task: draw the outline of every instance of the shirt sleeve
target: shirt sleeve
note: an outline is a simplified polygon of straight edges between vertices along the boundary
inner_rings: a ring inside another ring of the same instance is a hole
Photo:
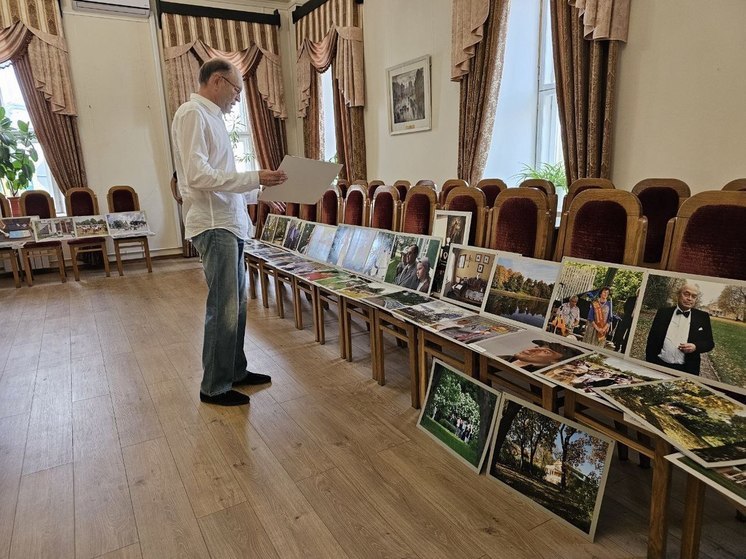
[[[186,175],[184,182],[191,188],[204,191],[247,193],[257,189],[254,199],[258,196],[259,174],[255,171],[241,173],[237,172],[230,172],[212,167],[208,161],[208,150],[205,134],[207,126],[198,110],[189,110],[179,115],[174,127],[174,141],[176,149],[179,153]]]
[[[259,188],[254,188],[254,189],[244,194],[245,202],[248,205],[254,205],[258,203],[258,197],[261,192]]]

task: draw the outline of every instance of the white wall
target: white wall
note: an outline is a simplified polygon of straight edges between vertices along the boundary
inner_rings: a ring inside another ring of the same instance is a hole
[[[368,179],[383,179],[387,184],[399,179],[409,180],[413,183],[420,179],[431,179],[440,185],[444,180],[456,177],[457,159],[459,84],[450,81],[451,0],[370,0],[364,3],[364,38],[366,81],[366,97],[365,118]],[[388,131],[386,68],[426,55],[431,55],[432,130],[393,136]]]
[[[693,192],[719,188],[731,179],[746,176],[744,153],[746,146],[746,110],[743,105],[746,88],[746,2],[742,0],[721,0],[704,3],[698,0],[657,0],[632,2],[629,41],[620,54],[612,178],[618,188],[631,189],[637,181],[647,177],[676,177],[688,182]]]

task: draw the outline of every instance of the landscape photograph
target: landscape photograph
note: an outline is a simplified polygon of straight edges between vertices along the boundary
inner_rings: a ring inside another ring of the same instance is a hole
[[[96,216],[85,216],[73,217],[76,235],[77,238],[96,236],[104,236],[109,235],[105,216],[101,215]]]

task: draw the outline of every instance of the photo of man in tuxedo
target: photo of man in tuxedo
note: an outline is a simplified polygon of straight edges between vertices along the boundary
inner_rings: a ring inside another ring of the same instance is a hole
[[[701,354],[711,351],[715,346],[711,329],[710,316],[707,312],[694,308],[700,295],[700,289],[694,284],[686,283],[678,290],[676,306],[662,308],[657,311],[648,335],[646,347],[646,361],[691,374],[700,375]]]

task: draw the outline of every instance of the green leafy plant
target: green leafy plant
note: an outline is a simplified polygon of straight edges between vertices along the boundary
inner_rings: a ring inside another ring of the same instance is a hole
[[[543,179],[552,182],[557,190],[567,190],[567,183],[564,164],[561,162],[556,164],[544,163],[537,167],[534,167],[528,164],[523,164],[520,172],[510,178],[521,181],[532,179]]]
[[[5,107],[0,107],[0,182],[4,191],[14,198],[22,191],[32,186],[32,179],[36,169],[35,164],[38,160],[38,154],[33,145],[36,136],[30,128],[29,123],[19,120],[16,128],[6,114]]]
[[[242,122],[238,116],[231,113],[224,117],[228,130],[230,139],[234,153],[235,154],[237,146],[241,140],[241,134],[246,132],[246,125]],[[247,163],[253,161],[256,155],[252,152],[248,152],[240,156],[234,155],[237,162],[242,162]]]

